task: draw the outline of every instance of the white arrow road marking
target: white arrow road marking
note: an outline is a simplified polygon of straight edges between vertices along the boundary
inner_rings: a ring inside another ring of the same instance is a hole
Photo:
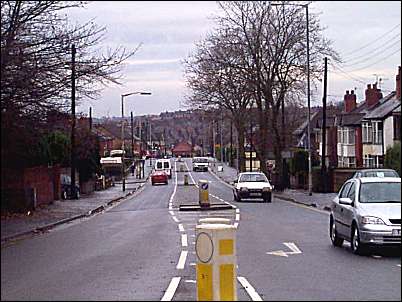
[[[302,252],[294,243],[290,242],[286,242],[282,244],[286,245],[291,251],[292,252],[286,252],[282,250],[275,251],[271,252],[266,252],[266,254],[275,255],[277,256],[288,257],[288,255],[297,254],[301,254]]]

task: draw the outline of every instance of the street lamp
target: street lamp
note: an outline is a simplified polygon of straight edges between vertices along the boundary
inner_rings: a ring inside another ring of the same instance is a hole
[[[125,189],[125,168],[124,157],[125,149],[124,130],[124,97],[125,97],[136,94],[143,95],[151,95],[151,93],[149,92],[130,92],[132,93],[122,94],[121,97],[121,101],[122,125],[122,129],[121,133],[122,137],[122,152],[123,150],[122,159],[122,190],[124,193]]]
[[[307,139],[308,157],[308,187],[310,197],[312,194],[312,170],[311,153],[310,130],[310,75],[309,52],[309,24],[308,5],[311,3],[304,4],[282,3],[281,4],[277,3],[272,3],[269,5],[276,6],[288,5],[299,6],[304,7],[306,10],[306,37],[307,41],[306,45],[307,53],[307,94],[308,114],[307,129],[308,135]]]

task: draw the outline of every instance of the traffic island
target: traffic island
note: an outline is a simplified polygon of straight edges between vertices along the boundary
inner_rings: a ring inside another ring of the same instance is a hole
[[[221,210],[234,209],[236,208],[231,205],[226,203],[213,203],[215,204],[210,204],[210,206],[209,207],[205,207],[200,205],[192,204],[183,204],[179,206],[179,211],[206,211]]]

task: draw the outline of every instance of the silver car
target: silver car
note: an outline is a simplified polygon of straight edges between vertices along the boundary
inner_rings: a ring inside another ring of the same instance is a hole
[[[391,177],[366,177],[364,178],[354,178],[346,181],[331,205],[330,224],[329,230],[331,241],[334,246],[342,246],[344,240],[350,241],[352,250],[356,254],[363,254],[368,246],[401,245],[401,178]]]

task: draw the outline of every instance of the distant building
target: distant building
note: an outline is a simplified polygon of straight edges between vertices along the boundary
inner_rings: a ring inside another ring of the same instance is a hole
[[[177,144],[176,144],[172,150],[172,154],[177,157],[178,156],[187,157],[191,157],[192,153],[192,145],[186,142],[181,142]]]

